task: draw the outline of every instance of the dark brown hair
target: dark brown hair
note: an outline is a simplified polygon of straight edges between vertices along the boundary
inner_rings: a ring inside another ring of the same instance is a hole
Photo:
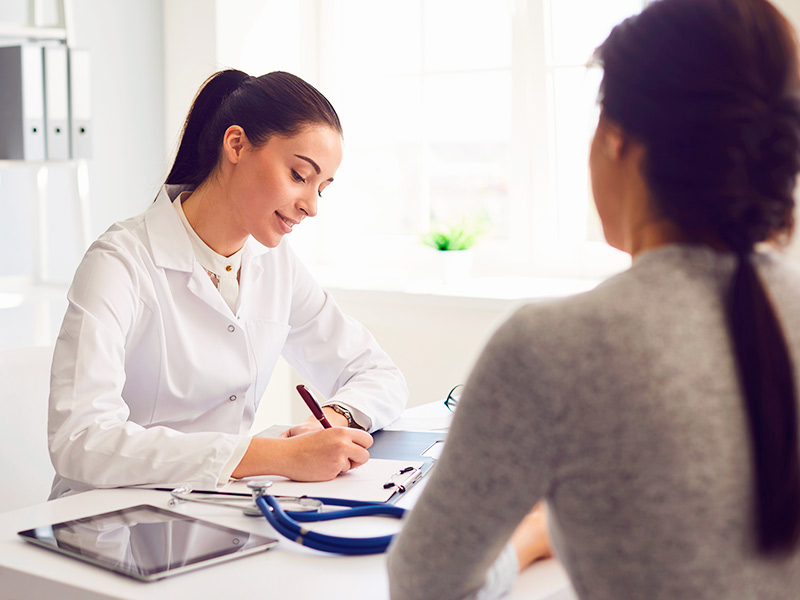
[[[180,145],[166,183],[198,186],[212,173],[218,163],[224,133],[232,124],[241,126],[250,142],[256,146],[264,145],[272,135],[291,136],[297,134],[304,126],[325,124],[341,134],[342,128],[337,114],[330,102],[315,88],[300,78],[286,72],[273,72],[254,78],[239,70],[230,69],[218,72],[207,79],[197,94],[185,122]]]
[[[764,553],[785,552],[794,549],[800,536],[800,476],[796,392],[793,369],[781,325],[751,258],[754,246],[761,241],[788,241],[793,229],[794,189],[800,165],[800,88],[797,45],[792,28],[778,10],[765,0],[656,0],[641,12],[618,25],[595,53],[604,70],[599,99],[604,115],[646,146],[643,172],[658,212],[679,225],[692,238],[722,242],[739,256],[728,297],[728,321],[750,427],[755,468],[757,540]]]

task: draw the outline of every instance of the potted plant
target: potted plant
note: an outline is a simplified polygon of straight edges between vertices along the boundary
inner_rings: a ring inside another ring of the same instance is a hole
[[[447,284],[454,283],[468,279],[471,271],[472,259],[472,248],[475,244],[486,232],[488,228],[488,219],[483,216],[464,217],[449,223],[435,223],[431,230],[422,237],[423,243],[437,250],[441,256],[443,281]]]

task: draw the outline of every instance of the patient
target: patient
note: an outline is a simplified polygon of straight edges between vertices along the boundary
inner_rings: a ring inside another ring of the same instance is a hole
[[[800,164],[800,89],[796,38],[786,19],[766,0],[659,0],[615,28],[595,54],[604,71],[600,94],[601,114],[589,155],[593,194],[608,243],[633,255],[633,267],[586,294],[521,309],[498,330],[480,357],[466,385],[442,458],[389,555],[389,574],[393,599],[498,597],[511,587],[516,571],[550,550],[540,511],[529,513],[537,502],[545,500],[553,546],[580,598],[756,598],[763,600],[795,597],[800,586],[797,376],[800,353],[800,270],[775,251],[792,233],[795,183]]]

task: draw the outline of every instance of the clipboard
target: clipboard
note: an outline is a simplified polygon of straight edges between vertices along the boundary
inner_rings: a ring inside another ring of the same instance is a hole
[[[410,489],[424,477],[435,464],[446,438],[447,431],[426,431],[380,430],[371,434],[374,441],[369,450],[371,459],[381,459],[374,462],[373,466],[385,461],[400,461],[414,467],[419,472],[404,480],[404,484],[400,486],[386,499],[382,498],[378,501],[394,504]],[[295,491],[296,483],[301,493],[289,493],[287,490],[286,495],[300,495],[336,497],[350,499],[367,499],[359,497],[351,497],[337,485],[327,482],[307,484],[284,480],[279,482],[282,487]],[[208,493],[230,493],[240,495],[250,495],[245,482],[233,482],[214,490],[196,490]],[[276,437],[289,426],[274,425],[258,433],[253,437]],[[341,476],[332,482],[344,482]]]
[[[434,461],[438,458],[446,438],[446,431],[414,431],[392,430],[379,430],[372,434],[374,442],[369,451],[371,458],[422,460],[428,459]]]
[[[314,497],[323,497],[379,503],[393,503],[419,480],[430,467],[425,461],[404,459],[371,459],[366,463],[331,480],[319,482],[298,482],[279,476],[253,476],[234,481],[214,490],[219,493],[249,496],[251,492],[246,483],[252,480],[271,480],[273,484],[269,492],[277,496]]]
[[[374,442],[369,449],[371,459],[383,459],[417,461],[421,461],[419,477],[401,490],[397,490],[386,502],[395,504],[407,491],[422,479],[435,464],[446,439],[446,431],[414,431],[392,430],[379,430],[372,434]]]
[[[395,430],[380,430],[372,433],[373,444],[369,449],[371,458],[419,460],[431,459],[435,461],[438,457],[444,444],[447,435],[447,431],[417,431]],[[272,438],[277,437],[290,426],[274,425],[258,433],[253,436]]]

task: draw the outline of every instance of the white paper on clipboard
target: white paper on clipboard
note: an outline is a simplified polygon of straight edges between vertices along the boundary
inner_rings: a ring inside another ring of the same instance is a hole
[[[253,476],[232,482],[216,491],[226,493],[240,493],[246,495],[251,494],[246,483],[251,480],[272,480],[273,484],[269,492],[274,495],[325,497],[372,502],[387,502],[397,490],[397,486],[383,487],[389,483],[397,483],[410,487],[411,480],[419,474],[424,461],[379,459],[375,457],[363,465],[340,475],[331,481],[319,482],[299,482],[276,476]],[[411,466],[413,470],[401,475],[397,473]]]

